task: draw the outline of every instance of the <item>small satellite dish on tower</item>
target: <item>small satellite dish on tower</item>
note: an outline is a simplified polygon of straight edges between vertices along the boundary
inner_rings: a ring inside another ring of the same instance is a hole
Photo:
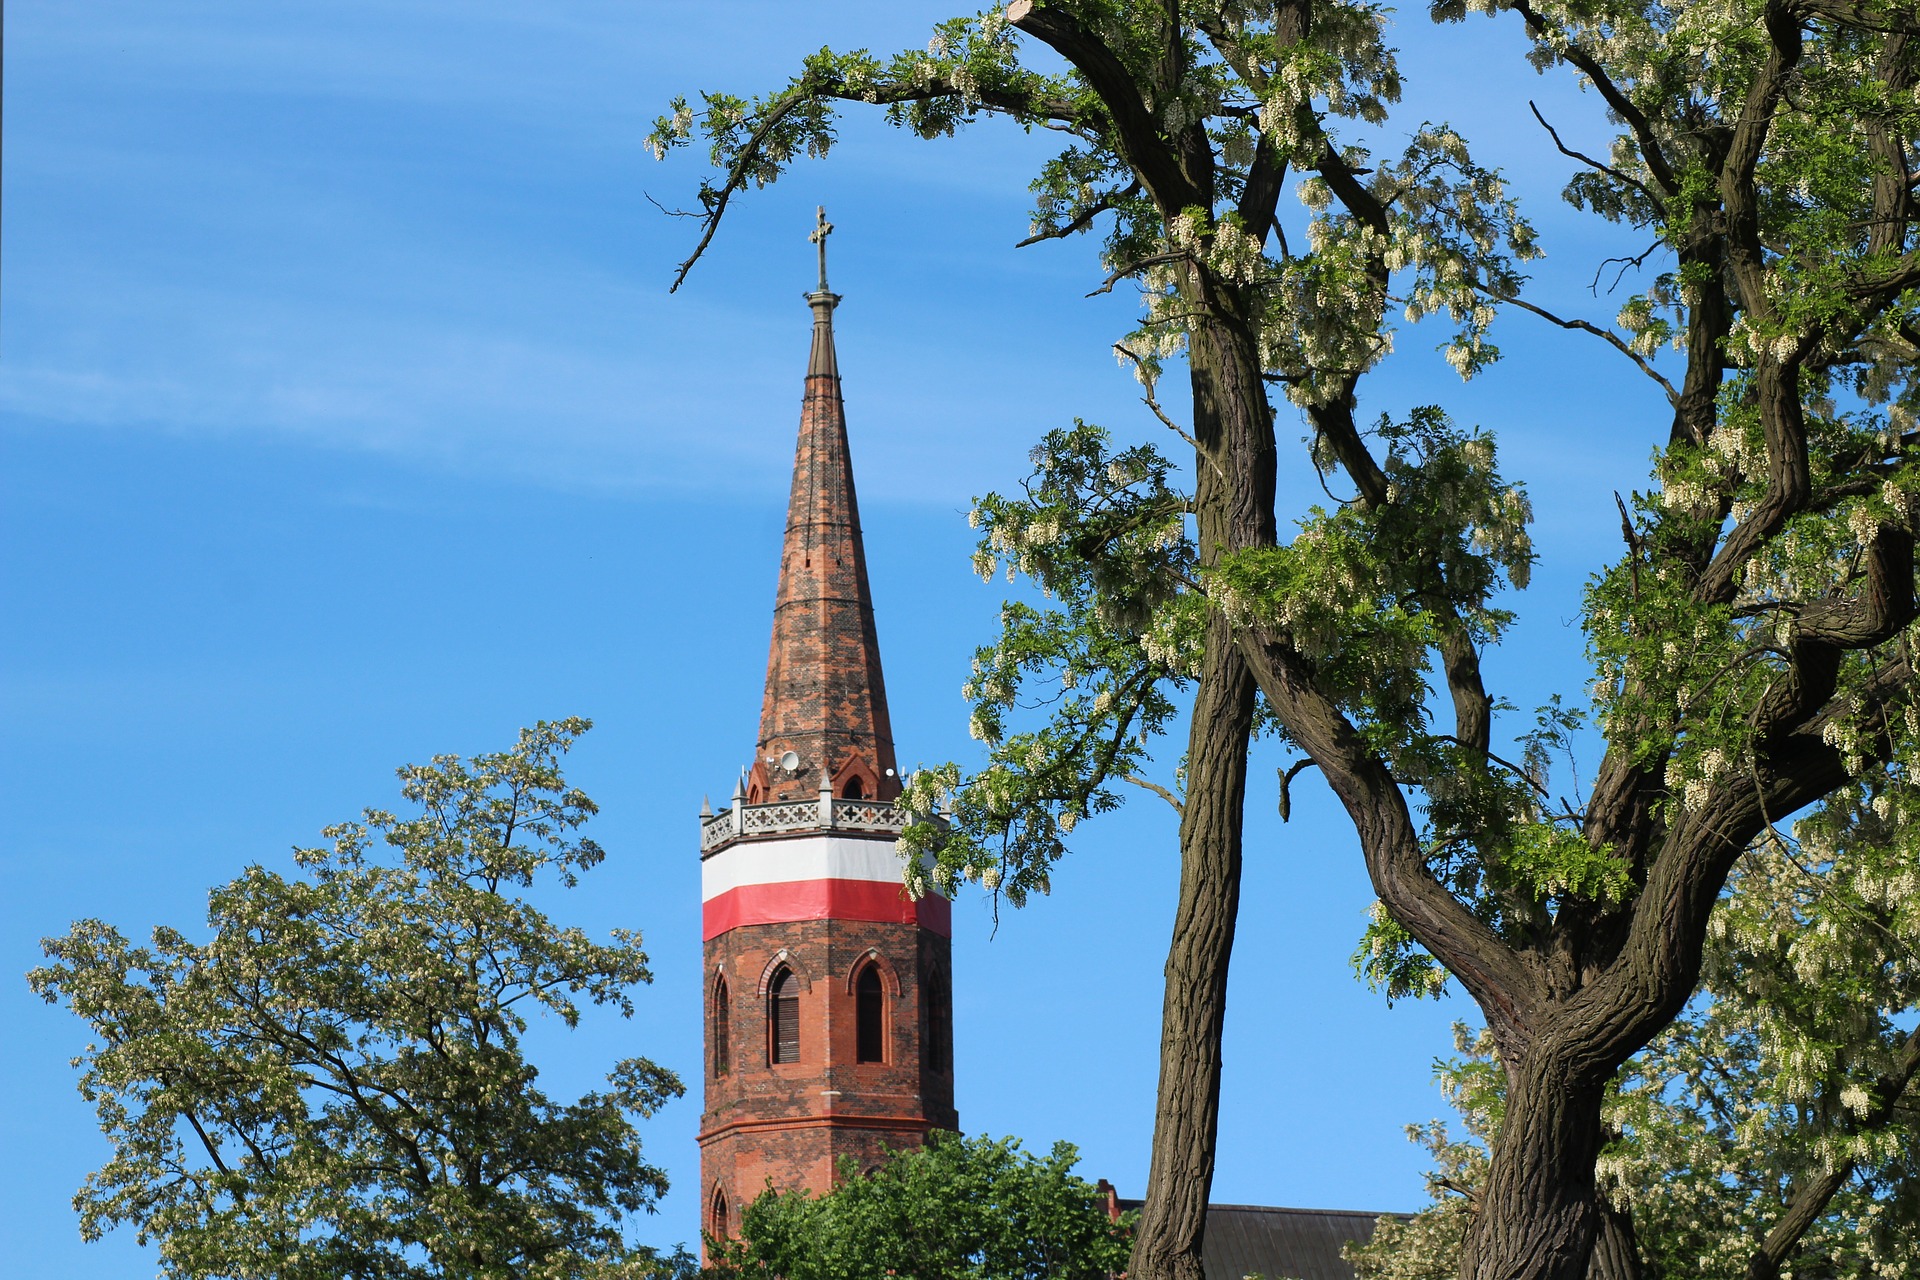
[[[799,772],[800,758],[796,752],[789,750],[782,755],[779,762],[782,769],[790,775]]]

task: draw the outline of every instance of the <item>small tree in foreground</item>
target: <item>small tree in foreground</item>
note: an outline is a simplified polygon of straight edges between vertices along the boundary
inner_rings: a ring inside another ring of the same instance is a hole
[[[1126,1267],[1130,1218],[1117,1223],[1109,1219],[1104,1192],[1071,1172],[1078,1154],[1071,1145],[1058,1142],[1044,1159],[1022,1151],[1017,1140],[935,1134],[925,1147],[900,1152],[865,1177],[851,1159],[842,1159],[842,1183],[826,1196],[769,1190],[744,1211],[741,1240],[709,1243],[714,1258],[709,1274],[723,1280],[876,1280],[891,1276],[930,1280],[1101,1280]]]
[[[143,948],[96,919],[42,943],[50,963],[28,975],[35,991],[88,1021],[96,1040],[75,1063],[114,1154],[74,1198],[87,1239],[124,1224],[159,1247],[164,1276],[328,1280],[643,1276],[667,1264],[622,1239],[620,1216],[653,1207],[667,1182],[644,1158],[633,1122],[684,1091],[675,1074],[639,1057],[615,1065],[606,1091],[559,1104],[540,1091],[519,1043],[531,1009],[577,1023],[580,997],[632,1014],[628,987],[651,979],[637,934],[617,932],[609,945],[558,925],[513,892],[549,875],[570,887],[604,852],[577,832],[597,807],[562,781],[558,760],[590,722],[572,718],[523,730],[512,751],[400,769],[410,817],[375,810],[325,831],[329,846],[294,851],[305,880],[253,866],[210,895],[207,943],[161,927]]]

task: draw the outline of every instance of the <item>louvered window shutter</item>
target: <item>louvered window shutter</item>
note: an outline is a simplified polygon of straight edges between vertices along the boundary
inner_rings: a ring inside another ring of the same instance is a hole
[[[791,972],[783,970],[778,976],[771,992],[772,1060],[776,1063],[795,1063],[799,1061],[799,1014],[798,981]]]

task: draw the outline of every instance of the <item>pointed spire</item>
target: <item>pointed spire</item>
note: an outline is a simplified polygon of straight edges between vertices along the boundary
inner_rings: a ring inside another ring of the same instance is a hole
[[[900,791],[859,521],[831,318],[839,297],[826,288],[825,242],[832,229],[821,210],[811,239],[819,248],[820,288],[807,296],[814,318],[758,744],[749,789],[751,802],[805,799],[817,795],[823,779],[837,794],[890,799]]]

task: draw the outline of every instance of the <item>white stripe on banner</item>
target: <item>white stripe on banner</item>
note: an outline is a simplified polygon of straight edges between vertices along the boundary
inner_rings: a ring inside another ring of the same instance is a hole
[[[889,839],[864,839],[824,835],[789,839],[737,842],[706,858],[702,865],[702,897],[703,903],[741,886],[832,879],[901,883],[905,860]]]

